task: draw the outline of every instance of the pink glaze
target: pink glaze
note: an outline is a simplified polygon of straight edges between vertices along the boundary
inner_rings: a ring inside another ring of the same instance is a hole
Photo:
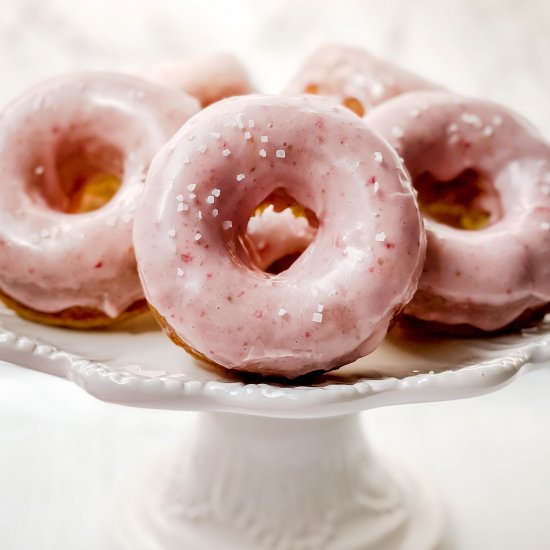
[[[227,97],[251,93],[253,90],[247,70],[236,57],[230,54],[213,54],[166,61],[147,68],[141,71],[141,76],[156,83],[183,91],[198,99],[203,107]]]
[[[428,241],[427,259],[417,294],[405,310],[409,314],[422,319],[450,324],[468,324],[484,330],[496,330],[515,320],[527,309],[541,307],[550,302],[550,147],[532,126],[510,111],[491,102],[443,93],[422,92],[404,95],[377,108],[366,119],[367,123],[380,132],[398,150],[414,181],[420,174],[428,172],[440,182],[450,181],[468,168],[474,169],[492,184],[500,197],[500,212],[494,213],[491,225],[476,231],[458,229],[425,218]]]
[[[424,257],[425,235],[409,179],[394,151],[351,112],[327,98],[250,95],[221,101],[195,115],[155,157],[136,216],[134,239],[139,270],[147,298],[182,341],[224,367],[292,378],[313,371],[332,369],[372,352],[384,337],[393,316],[414,294]],[[277,188],[283,188],[296,201],[316,214],[320,225],[313,243],[288,270],[272,277],[255,267],[241,242],[252,211]]]
[[[114,318],[143,295],[136,269],[131,237],[133,216],[149,163],[156,152],[198,108],[196,101],[184,95],[132,77],[106,73],[86,73],[51,80],[31,90],[6,109],[0,118],[0,170],[3,180],[0,192],[0,290],[20,303],[37,311],[55,312],[74,306],[92,307]],[[105,159],[109,171],[120,171],[122,184],[115,196],[103,208],[87,213],[65,214],[68,198],[61,190],[56,163],[77,146],[92,152],[105,146],[120,153],[116,159]]]
[[[297,74],[286,87],[285,92],[290,94],[311,93],[333,97],[341,103],[354,99],[359,101],[364,113],[368,113],[375,106],[395,96],[414,90],[440,89],[436,85],[396,66],[380,59],[362,49],[343,45],[327,44],[317,49],[306,61]]]
[[[311,227],[305,217],[296,217],[289,207],[279,212],[274,211],[273,205],[268,205],[261,213],[252,217],[248,223],[246,235],[251,246],[251,253],[254,257],[254,264],[264,271],[276,261],[286,256],[304,251],[315,238],[315,229]]]

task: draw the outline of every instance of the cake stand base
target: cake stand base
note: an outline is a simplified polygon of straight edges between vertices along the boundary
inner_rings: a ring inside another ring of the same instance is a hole
[[[121,488],[111,516],[110,547],[119,550],[261,550],[265,549],[304,550],[336,549],[341,550],[428,550],[436,547],[442,536],[443,515],[440,503],[428,488],[415,477],[405,474],[393,461],[381,460],[371,451],[360,424],[359,414],[302,420],[219,413],[201,413],[185,445],[140,471]]]

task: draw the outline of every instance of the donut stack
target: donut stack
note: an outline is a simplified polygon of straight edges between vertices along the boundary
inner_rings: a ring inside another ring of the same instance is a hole
[[[355,48],[325,45],[312,55],[281,95],[256,95],[241,64],[229,56],[168,63],[142,71],[142,78],[108,73],[86,73],[49,81],[27,93],[5,110],[0,120],[0,165],[5,180],[0,192],[0,298],[18,314],[34,321],[72,328],[103,327],[142,312],[148,305],[170,338],[200,359],[229,369],[288,378],[334,369],[372,352],[381,343],[394,320],[407,318],[429,333],[490,335],[539,323],[550,304],[550,145],[521,117],[489,101],[457,95]]]

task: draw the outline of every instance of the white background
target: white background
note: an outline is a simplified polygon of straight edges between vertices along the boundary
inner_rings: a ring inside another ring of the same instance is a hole
[[[363,46],[457,91],[485,96],[503,102],[528,117],[550,138],[550,4],[542,0],[465,0],[279,1],[163,0],[147,1],[99,0],[85,3],[66,0],[0,0],[0,103],[4,105],[34,83],[56,74],[87,68],[133,70],[157,60],[188,54],[222,50],[236,52],[247,64],[260,90],[278,92],[309,50],[326,41],[342,41]],[[184,433],[194,414],[128,409],[100,403],[70,383],[16,367],[0,364],[0,549],[5,550],[99,550],[105,512],[120,476]],[[396,407],[368,412],[364,418],[372,438],[380,446],[423,470],[438,488],[448,515],[448,534],[444,550],[548,550],[550,544],[550,369],[546,368],[520,379],[496,394],[464,401]]]

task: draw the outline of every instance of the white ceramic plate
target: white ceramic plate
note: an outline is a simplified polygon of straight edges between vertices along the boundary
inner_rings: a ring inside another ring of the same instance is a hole
[[[473,396],[492,390],[509,381],[528,363],[535,364],[550,358],[550,326],[548,322],[535,329],[516,334],[484,339],[438,339],[400,338],[395,334],[390,335],[375,353],[338,370],[294,384],[242,377],[201,363],[173,344],[158,328],[149,315],[107,331],[73,331],[42,326],[21,319],[5,308],[0,307],[0,359],[70,379],[99,399],[129,405],[182,410],[225,411],[280,417],[314,417],[350,413],[382,405]]]

